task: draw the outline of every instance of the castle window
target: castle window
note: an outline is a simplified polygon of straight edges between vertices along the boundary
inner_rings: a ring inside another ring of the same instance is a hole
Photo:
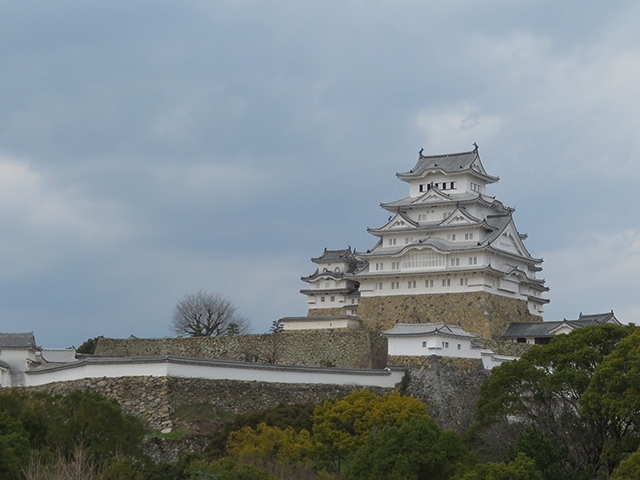
[[[383,288],[383,283],[381,282],[377,283],[376,286],[377,290],[382,290]]]
[[[427,347],[427,342],[425,341],[422,342],[422,347],[426,347],[425,348]]]
[[[396,289],[396,290],[400,288],[399,286],[399,282],[395,281],[396,282],[391,282],[391,289]]]
[[[457,183],[453,181],[451,182],[450,183],[450,189],[455,189],[455,183]]]
[[[336,267],[334,271],[336,272],[334,273],[338,273],[340,272],[340,268],[338,267]]]
[[[460,286],[464,286],[465,284],[465,280],[464,278],[460,278]]]
[[[419,190],[420,192],[424,192],[425,190],[425,186],[424,184],[420,184],[419,186]]]
[[[321,302],[325,302],[325,296],[321,296]]]
[[[376,271],[382,271],[384,266],[384,263],[376,263],[376,268],[375,266]]]
[[[469,257],[469,265],[476,265],[477,263],[477,257]]]
[[[459,266],[460,263],[460,259],[458,258],[452,258],[451,261],[451,266]]]
[[[325,288],[330,288],[330,282],[325,282]]]
[[[445,287],[450,286],[451,284],[451,283],[450,279],[442,279],[442,286]]]
[[[457,240],[456,239],[456,234],[449,234],[451,235],[447,235],[447,239],[453,241]]]
[[[416,281],[408,281],[408,287],[409,289],[414,288],[416,288]]]
[[[395,238],[392,238],[388,239],[388,245],[396,245],[396,240]]]
[[[473,238],[473,233],[465,233],[465,240],[472,240]]]
[[[449,346],[449,342],[447,342],[443,341],[442,343],[442,347],[444,348],[448,348]]]
[[[461,344],[457,344],[457,349],[460,350],[461,350]]]
[[[331,296],[330,299],[331,302],[334,302],[335,300],[335,296]]]
[[[428,288],[433,287],[434,285],[434,281],[432,280],[425,280],[425,287]]]

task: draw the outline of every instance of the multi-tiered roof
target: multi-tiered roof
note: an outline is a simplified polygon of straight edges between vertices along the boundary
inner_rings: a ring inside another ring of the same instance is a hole
[[[549,289],[535,276],[541,269],[542,259],[532,257],[524,245],[525,235],[518,232],[512,217],[514,210],[486,193],[487,187],[500,179],[487,173],[482,163],[476,146],[472,151],[453,154],[424,156],[421,149],[416,165],[410,171],[396,174],[398,178],[409,185],[409,195],[401,199],[380,204],[392,215],[383,226],[368,229],[369,233],[378,238],[376,245],[366,252],[344,251],[325,251],[322,257],[312,260],[317,263],[349,257],[352,268],[340,272],[342,281],[350,282],[350,288],[357,287],[361,297],[477,292],[485,292],[527,301],[529,313],[540,316],[547,301],[540,296]],[[328,279],[330,272],[319,270],[314,275],[303,278],[312,288],[301,291],[309,296],[311,308],[318,308],[314,288],[322,291],[318,284],[320,274]]]

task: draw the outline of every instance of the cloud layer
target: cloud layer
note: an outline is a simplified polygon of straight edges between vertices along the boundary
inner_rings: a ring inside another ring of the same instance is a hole
[[[413,167],[420,147],[430,154],[470,150],[477,141],[487,171],[502,178],[491,193],[516,210],[515,219],[533,256],[545,256],[544,272],[551,290],[546,319],[573,318],[579,314],[614,309],[619,319],[639,323],[640,305],[632,289],[638,282],[638,214],[634,209],[634,192],[640,173],[640,103],[640,6],[633,2],[540,2],[518,5],[509,2],[310,2],[112,2],[101,4],[64,0],[51,4],[4,3],[0,12],[0,105],[0,330],[35,331],[39,342],[49,346],[77,345],[93,336],[168,336],[172,308],[183,294],[201,289],[227,294],[262,332],[278,317],[306,313],[299,277],[313,272],[310,260],[325,248],[370,248],[375,242],[365,229],[381,225],[386,217],[378,203],[406,196],[406,188],[393,174]]]

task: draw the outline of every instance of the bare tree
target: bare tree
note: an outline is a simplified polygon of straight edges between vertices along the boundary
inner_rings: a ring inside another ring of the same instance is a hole
[[[243,334],[249,331],[249,322],[245,317],[237,313],[237,308],[231,301],[220,294],[211,294],[202,290],[194,294],[186,294],[176,306],[173,314],[171,328],[173,332],[180,336],[218,336],[230,334]]]

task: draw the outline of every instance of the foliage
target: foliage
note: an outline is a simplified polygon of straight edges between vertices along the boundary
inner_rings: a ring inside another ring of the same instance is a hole
[[[640,442],[640,332],[635,332],[620,341],[616,348],[604,358],[596,370],[589,385],[580,401],[581,413],[606,432],[607,442],[602,458],[611,471],[618,464],[620,455],[625,452],[635,451]]]
[[[280,333],[284,330],[284,326],[281,320],[274,320],[270,328],[269,333],[274,334]]]
[[[456,480],[544,480],[542,473],[537,468],[535,462],[523,453],[519,453],[515,459],[509,463],[502,462],[500,463],[481,463],[476,465],[474,469],[464,474],[453,477]]]
[[[569,476],[562,467],[568,453],[565,445],[558,445],[549,440],[539,428],[532,424],[526,427],[519,437],[516,444],[511,448],[508,454],[509,461],[515,461],[520,454],[524,453],[526,456],[534,461],[537,468],[542,473],[545,480],[570,480]]]
[[[313,433],[316,444],[316,453],[322,459],[332,462],[336,471],[340,471],[341,461],[355,452],[365,441],[367,436],[378,431],[385,426],[398,426],[405,422],[415,415],[428,417],[425,405],[415,398],[403,396],[396,392],[379,397],[368,390],[364,389],[337,400],[326,400],[315,408],[313,416]]]
[[[283,429],[276,427],[271,427],[261,422],[255,430],[249,427],[231,433],[227,443],[227,450],[230,455],[241,462],[250,464],[260,468],[266,469],[280,478],[291,478],[293,472],[300,469],[307,470],[310,464],[310,456],[313,446],[310,434],[307,430],[296,431],[290,427]]]
[[[14,418],[7,410],[0,411],[0,478],[8,480],[21,479],[22,466],[26,464],[29,454],[29,437],[27,432],[19,420]]]
[[[135,476],[127,477],[122,473],[116,476],[117,465],[109,466],[112,462],[140,462],[143,458],[140,444],[144,430],[140,421],[135,417],[123,415],[117,402],[89,392],[75,391],[65,396],[54,396],[39,392],[32,393],[22,390],[10,390],[0,392],[0,478],[22,478],[21,472],[29,479],[72,479],[76,478],[91,479],[104,469],[110,472],[111,478],[136,478]],[[119,472],[125,472],[125,468],[121,467]]]
[[[141,457],[141,443],[144,433],[144,429],[139,419],[129,415],[123,415],[119,405],[115,400],[110,400],[97,394],[79,391],[74,391],[56,400],[56,410],[51,414],[52,420],[46,437],[49,444],[63,452],[70,453],[77,444],[82,444],[98,463],[103,463],[121,453],[126,452],[128,456]]]
[[[615,438],[605,419],[598,412],[597,401],[591,402],[592,414],[584,414],[589,411],[584,404],[587,399],[592,399],[592,379],[602,377],[598,372],[602,365],[607,366],[606,358],[615,350],[619,343],[632,332],[632,328],[607,324],[574,330],[570,335],[558,335],[546,346],[534,347],[522,355],[520,360],[506,363],[492,370],[492,376],[481,386],[478,404],[478,418],[480,425],[485,427],[495,422],[519,424],[523,426],[534,424],[552,445],[565,445],[567,454],[561,463],[569,478],[587,477],[603,467],[603,454],[608,444]],[[621,451],[635,445],[626,445],[622,449],[618,448],[608,461],[607,471],[619,460]]]
[[[640,476],[640,450],[633,453],[623,460],[613,472],[610,478],[612,480],[637,480]]]
[[[85,341],[81,346],[76,349],[76,352],[82,354],[94,354],[98,341],[99,337],[94,337],[96,338],[90,338]]]
[[[302,404],[280,404],[273,408],[237,415],[233,420],[229,422],[222,428],[215,432],[212,439],[207,448],[205,454],[211,459],[219,458],[224,455],[227,438],[231,432],[242,429],[244,427],[250,427],[254,429],[261,423],[282,429],[289,427],[298,432],[304,429],[308,431],[312,430],[312,416],[315,405],[309,403]]]
[[[443,431],[433,420],[425,416],[415,415],[400,426],[386,426],[377,434],[368,436],[364,444],[347,464],[343,477],[347,480],[396,480],[413,479],[446,480],[454,473],[460,463],[468,461],[469,453],[456,433]]]
[[[202,290],[194,294],[187,294],[178,302],[173,313],[171,328],[173,332],[180,336],[220,336],[230,333],[234,335],[245,333],[248,329],[248,320],[244,317],[237,313],[237,307],[228,299],[219,294],[211,294]]]
[[[221,480],[272,480],[276,479],[265,470],[247,464],[239,463],[230,458],[226,458],[207,463],[202,461],[193,463],[190,470],[191,472],[189,479],[198,480],[202,479]]]

